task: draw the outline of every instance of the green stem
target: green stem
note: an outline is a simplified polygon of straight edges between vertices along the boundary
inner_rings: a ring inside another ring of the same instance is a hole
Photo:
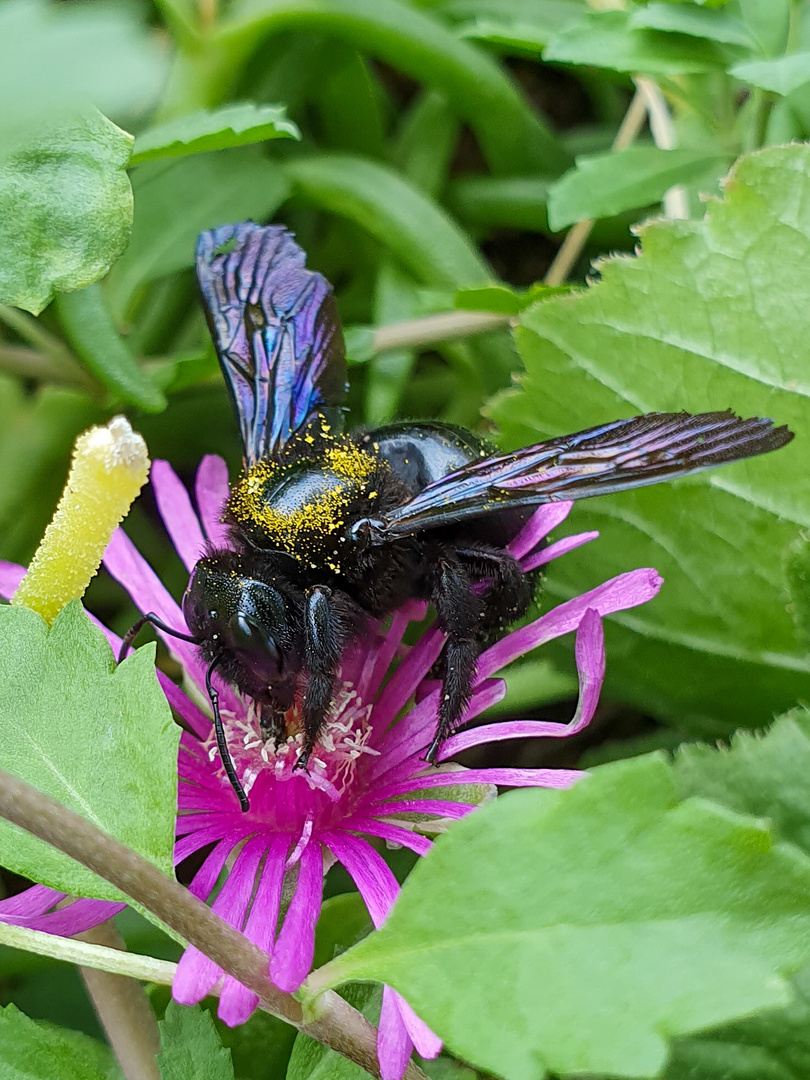
[[[116,949],[71,938],[65,938],[52,934],[0,922],[0,944],[54,959],[112,974],[125,976],[160,985],[171,985],[178,965],[151,957],[122,952]]]
[[[443,341],[453,340],[508,327],[512,321],[512,315],[480,311],[453,311],[385,325],[375,328],[373,336],[372,349],[375,354],[403,348],[422,348]]]

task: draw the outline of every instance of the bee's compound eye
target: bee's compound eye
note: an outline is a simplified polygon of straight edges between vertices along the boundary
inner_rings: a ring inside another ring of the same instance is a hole
[[[237,649],[254,652],[261,652],[277,664],[279,656],[275,641],[258,623],[242,614],[237,614],[231,618],[229,626],[231,633],[233,647]]]

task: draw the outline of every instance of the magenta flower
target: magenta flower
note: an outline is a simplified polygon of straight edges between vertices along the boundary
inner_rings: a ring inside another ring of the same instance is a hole
[[[435,730],[439,683],[428,676],[443,647],[444,635],[433,626],[409,649],[402,642],[410,621],[423,619],[426,605],[414,602],[395,613],[388,627],[373,622],[342,658],[334,704],[307,773],[293,770],[303,737],[292,733],[279,748],[262,742],[253,706],[215,676],[231,754],[239,777],[250,798],[250,812],[242,814],[218,756],[210,718],[194,700],[205,701],[205,667],[196,646],[167,636],[166,645],[185,671],[189,695],[158,672],[170,704],[193,735],[183,732],[179,757],[179,795],[176,861],[210,848],[189,889],[208,901],[227,863],[229,872],[211,907],[270,955],[270,976],[281,990],[296,991],[311,969],[325,870],[338,860],[352,877],[376,927],[383,924],[400,886],[369,837],[425,855],[433,844],[430,836],[470,812],[493,791],[493,785],[568,787],[582,774],[572,770],[427,767],[423,758]],[[441,748],[441,763],[468,747],[511,738],[567,736],[583,729],[594,715],[606,667],[601,616],[640,605],[655,596],[662,582],[654,570],[642,569],[621,575],[557,607],[488,648],[479,659],[477,682],[463,722],[472,720],[504,696],[505,684],[494,676],[509,663],[554,638],[574,632],[580,689],[577,711],[569,724],[522,720],[481,725],[453,734]],[[184,486],[166,462],[154,463],[151,480],[161,518],[180,557],[189,572],[209,542],[221,546],[229,541],[218,517],[227,494],[228,475],[223,460],[209,456],[200,464],[195,485],[196,511]],[[56,933],[71,934],[111,916],[121,905],[84,899],[52,912],[63,895],[39,886],[0,904],[0,918]],[[424,1057],[436,1056],[441,1044],[398,994],[385,986],[379,1028],[379,1059],[384,1080],[399,1080],[414,1048]],[[152,611],[170,627],[187,632],[180,607],[121,529],[109,545],[104,564],[144,613]],[[173,989],[174,998],[189,1005],[198,1002],[221,982],[219,1016],[232,1026],[246,1021],[256,1007],[258,998],[191,946],[180,961]],[[510,547],[527,572],[598,536],[582,533],[543,547],[546,536],[568,516],[570,502],[540,507]],[[21,568],[0,563],[0,595],[11,595],[22,573]],[[284,884],[291,896],[285,913],[281,910]],[[118,638],[105,630],[115,649]],[[294,731],[293,709],[287,727]]]

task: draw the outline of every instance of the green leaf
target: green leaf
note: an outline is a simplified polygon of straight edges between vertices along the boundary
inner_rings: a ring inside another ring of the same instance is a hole
[[[222,63],[214,78],[229,82],[258,43],[271,34],[295,29],[312,35],[322,33],[350,44],[364,55],[377,59],[442,93],[473,130],[487,162],[495,173],[530,172],[542,166],[552,172],[565,167],[567,155],[551,132],[529,106],[517,88],[492,57],[463,40],[438,19],[400,0],[320,0],[234,0],[220,24],[217,37]]]
[[[39,0],[6,0],[0,7],[0,157],[16,149],[21,142],[29,142],[42,125],[53,127],[92,102],[108,114],[119,116],[148,106],[163,81],[165,61],[154,36],[128,5],[97,4],[64,6]]]
[[[764,90],[787,96],[810,81],[810,51],[803,51],[767,60],[755,60],[738,63],[729,69],[731,74],[738,79]]]
[[[810,1075],[810,968],[805,968],[794,980],[795,1000],[784,1009],[767,1011],[761,1015],[694,1037],[675,1040],[672,1057],[662,1080],[746,1080],[798,1080]]]
[[[806,329],[801,313],[810,307],[810,192],[810,146],[771,148],[741,160],[725,184],[725,199],[710,202],[706,217],[698,221],[648,223],[640,231],[642,256],[600,262],[601,282],[579,293],[543,301],[525,313],[516,339],[527,370],[519,389],[500,395],[486,410],[501,427],[505,446],[521,446],[639,412],[687,409],[694,412],[731,407],[742,415],[769,415],[798,432],[810,430],[810,389],[804,360]],[[569,597],[633,566],[655,566],[666,580],[655,602],[614,619],[608,633],[608,692],[697,734],[715,736],[742,726],[752,726],[810,696],[806,659],[785,607],[781,555],[800,527],[810,525],[810,476],[798,441],[777,453],[708,472],[687,481],[579,503],[570,521],[573,530],[601,529],[600,541],[553,564],[545,585],[552,598]]]
[[[810,787],[806,781],[810,764],[810,710],[799,708],[778,719],[764,736],[741,731],[733,737],[728,750],[694,743],[681,748],[674,761],[674,779],[681,796],[703,796],[738,812],[768,818],[780,835],[810,854]]]
[[[60,296],[57,301],[59,317],[68,339],[89,370],[120,399],[150,412],[159,412],[166,407],[165,397],[152,379],[139,365],[125,341],[118,333],[114,325],[100,285],[93,285],[80,291]]]
[[[192,1008],[180,1005],[173,1001],[168,1006],[164,1019],[159,1022],[161,1049],[158,1059],[161,1080],[229,1080],[233,1080],[234,1074],[230,1051],[222,1046],[210,1015],[198,1006]]]
[[[746,26],[741,20],[728,12],[708,7],[696,7],[691,4],[679,4],[659,2],[649,4],[632,12],[629,22],[630,28],[644,28],[705,38],[724,44],[737,45],[751,50],[756,43]]]
[[[243,102],[229,105],[213,111],[200,110],[149,129],[136,138],[131,161],[131,166],[153,158],[175,157],[257,143],[272,139],[285,138],[300,139],[300,132],[296,125],[287,119],[284,107]]]
[[[108,281],[111,304],[117,319],[123,316],[135,292],[145,283],[193,265],[195,245],[199,232],[226,222],[246,219],[265,220],[287,198],[289,187],[278,166],[254,148],[218,152],[171,161],[144,163],[133,172],[132,179],[135,201],[135,216],[129,248],[114,268]]]
[[[0,1008],[0,1072],[4,1080],[76,1080],[114,1080],[121,1075],[111,1051],[96,1040],[78,1032],[36,1022],[28,1018],[13,1005]]]
[[[767,55],[774,56],[784,52],[788,43],[790,28],[792,0],[738,0],[743,20],[762,51]]]
[[[785,573],[790,601],[788,609],[792,615],[798,639],[806,648],[810,646],[810,536],[803,532],[787,550],[785,556]]]
[[[548,205],[549,225],[555,232],[582,220],[613,216],[624,211],[648,206],[659,201],[671,186],[703,179],[710,170],[718,174],[728,159],[715,154],[684,149],[663,150],[653,146],[631,148],[618,152],[576,157],[576,168],[568,172],[550,188]]]
[[[654,75],[674,75],[706,72],[723,65],[722,54],[708,41],[695,38],[680,37],[643,29],[633,29],[628,13],[620,11],[604,11],[587,13],[579,23],[564,29],[553,38],[542,54],[545,61],[591,66],[629,73],[639,72]]]
[[[49,628],[37,613],[22,607],[0,607],[0,765],[79,813],[157,865],[168,875],[172,874],[177,781],[176,759],[180,730],[175,724],[154,672],[154,645],[143,646],[118,666],[101,631],[91,624],[78,601],[71,601]],[[0,863],[15,872],[70,894],[120,900],[117,889],[57,850],[4,821],[0,825]]]
[[[395,986],[458,1056],[513,1080],[534,1080],[548,1071],[559,1074],[606,1073],[612,1076],[647,1077],[659,1074],[667,1059],[667,1039],[788,1002],[789,989],[784,977],[810,958],[810,859],[790,846],[776,847],[765,824],[699,799],[679,800],[671,768],[658,755],[600,767],[569,791],[527,790],[509,793],[457,824],[412,871],[385,926],[322,970],[323,983],[372,978]]]
[[[57,291],[79,290],[101,278],[126,247],[132,221],[132,193],[126,171],[133,139],[96,111],[51,127],[0,162],[0,300],[38,314]]]
[[[295,160],[286,164],[285,171],[298,194],[321,208],[348,218],[364,228],[395,255],[400,263],[424,284],[457,286],[479,284],[491,278],[491,274],[471,240],[437,204],[391,169],[362,158],[347,155],[325,154]]]
[[[518,314],[540,299],[563,292],[569,292],[569,286],[551,287],[539,282],[523,290],[515,290],[506,285],[498,284],[459,290],[453,299],[453,305],[456,309],[467,310],[481,310],[504,314]]]

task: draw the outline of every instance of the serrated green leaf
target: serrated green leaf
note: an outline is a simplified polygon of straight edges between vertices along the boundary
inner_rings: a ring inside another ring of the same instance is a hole
[[[786,96],[810,82],[810,50],[791,54],[773,59],[744,61],[731,67],[729,72],[736,78],[762,89]]]
[[[810,1075],[810,969],[805,968],[794,980],[795,1000],[784,1009],[767,1011],[758,1016],[695,1037],[675,1040],[671,1060],[661,1080],[735,1080],[799,1080]]]
[[[210,1015],[198,1006],[192,1007],[182,1006],[173,1001],[168,1006],[164,1019],[159,1021],[161,1052],[157,1057],[161,1080],[229,1080],[233,1080],[234,1075],[230,1051],[222,1046]]]
[[[126,247],[132,222],[133,206],[132,190],[126,172],[133,138],[94,111],[50,127],[0,162],[0,301],[39,314],[55,293],[83,289],[103,276]]]
[[[810,536],[803,532],[787,550],[785,556],[785,574],[790,601],[788,609],[793,618],[798,640],[806,646],[810,646]]]
[[[548,207],[549,225],[555,232],[579,221],[612,216],[627,210],[642,208],[659,201],[671,186],[703,179],[711,172],[719,176],[729,159],[719,155],[684,149],[663,150],[653,146],[631,148],[617,152],[576,157],[576,168],[563,175],[549,190]]]
[[[697,744],[686,745],[677,753],[674,763],[674,779],[681,795],[705,797],[739,812],[769,819],[780,835],[810,854],[810,786],[807,781],[810,764],[810,710],[799,708],[778,719],[764,736],[742,731],[734,736],[728,750]]]
[[[331,985],[344,979],[378,979],[396,987],[457,1055],[511,1080],[535,1080],[547,1070],[559,1074],[606,1073],[611,1076],[648,1077],[659,1074],[667,1058],[667,1039],[785,1003],[790,993],[784,977],[810,958],[810,859],[791,846],[776,846],[764,823],[699,799],[679,800],[671,768],[658,755],[600,767],[569,791],[534,790],[509,793],[456,825],[414,869],[385,925],[324,969]]]
[[[645,29],[635,29],[631,26],[629,13],[620,11],[589,12],[576,24],[566,28],[553,37],[543,53],[543,59],[547,61],[591,66],[628,73],[637,72],[654,75],[675,75],[705,72],[724,65],[722,55],[712,43],[704,39],[680,37]]]
[[[750,50],[756,43],[743,21],[728,12],[707,6],[697,7],[690,3],[681,5],[670,2],[649,3],[631,13],[629,24],[631,28],[644,28],[705,38],[724,44],[737,45]]]
[[[135,292],[145,283],[193,265],[195,244],[199,232],[226,222],[246,219],[265,220],[287,198],[289,187],[278,166],[255,149],[247,148],[210,153],[177,160],[144,163],[133,172],[132,181],[135,200],[135,216],[130,244],[108,279],[108,293],[115,315],[122,318]]]
[[[520,446],[638,412],[686,409],[696,412],[731,407],[742,415],[769,415],[800,433],[810,429],[810,391],[806,371],[806,330],[802,314],[810,302],[810,146],[771,148],[741,160],[725,184],[725,199],[710,203],[706,217],[699,221],[650,223],[641,229],[642,255],[600,262],[601,282],[578,294],[546,300],[525,313],[516,339],[527,369],[519,390],[500,395],[486,410],[501,427],[505,446]],[[752,726],[810,696],[804,646],[799,647],[784,600],[781,554],[810,519],[810,479],[799,440],[777,453],[705,473],[688,481],[580,503],[571,518],[572,528],[601,530],[600,541],[553,564],[545,586],[552,597],[569,597],[631,566],[656,566],[667,582],[656,601],[617,619],[608,634],[608,691],[700,735],[717,735],[742,726]]]
[[[281,138],[300,139],[300,130],[287,117],[283,106],[258,105],[252,102],[243,102],[225,106],[213,111],[201,110],[151,128],[136,137],[130,165],[157,158],[183,156],[208,151],[224,149]]]
[[[4,1080],[66,1080],[115,1080],[122,1076],[109,1048],[81,1033],[36,1022],[28,1018],[13,1005],[0,1009],[0,1074]]]
[[[0,765],[84,816],[172,875],[177,780],[176,758],[180,735],[154,673],[154,646],[144,646],[117,666],[102,632],[91,624],[78,601],[71,601],[49,628],[37,613],[21,607],[0,607]],[[117,900],[122,897],[114,887],[57,850],[6,822],[0,822],[0,863],[18,873],[69,894]]]

